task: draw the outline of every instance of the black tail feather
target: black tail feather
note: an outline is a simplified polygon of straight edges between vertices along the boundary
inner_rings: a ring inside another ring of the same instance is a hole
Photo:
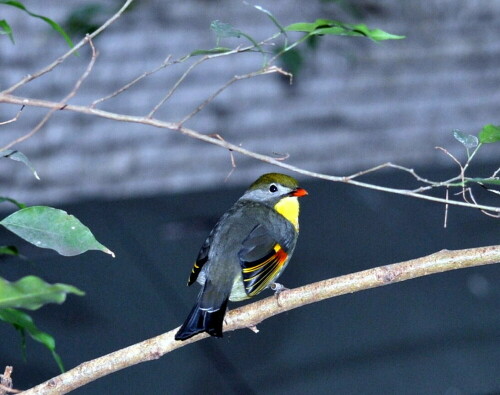
[[[175,336],[175,340],[185,340],[201,332],[207,332],[209,335],[217,337],[223,337],[222,327],[228,301],[227,298],[218,310],[212,312],[201,309],[198,303],[194,306],[184,323],[176,334]]]

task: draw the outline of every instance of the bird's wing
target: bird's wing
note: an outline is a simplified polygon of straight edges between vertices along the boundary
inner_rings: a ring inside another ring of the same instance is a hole
[[[288,260],[288,254],[263,225],[260,224],[255,226],[248,236],[244,239],[241,249],[238,254],[242,271],[242,277],[245,290],[248,296],[253,296],[258,294],[270,284],[281,272]]]
[[[212,237],[212,232],[205,241],[200,250],[197,258],[194,264],[188,280],[188,286],[192,285],[197,279],[199,274],[201,271],[204,265],[208,260],[208,254],[210,249]]]

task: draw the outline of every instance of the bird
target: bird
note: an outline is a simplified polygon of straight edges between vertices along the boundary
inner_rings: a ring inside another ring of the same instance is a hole
[[[299,231],[299,198],[309,194],[306,190],[298,186],[298,182],[293,177],[279,173],[268,173],[259,177],[218,221],[201,247],[188,279],[188,287],[197,281],[201,286],[196,303],[175,336],[175,340],[185,340],[201,332],[205,332],[214,337],[223,337],[223,323],[228,301],[242,301],[255,296],[268,287],[279,286],[275,282],[288,264],[295,248]]]

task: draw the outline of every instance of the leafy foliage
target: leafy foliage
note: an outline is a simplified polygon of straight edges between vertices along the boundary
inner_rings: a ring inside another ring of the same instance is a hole
[[[7,35],[10,39],[13,44],[15,43],[11,27],[5,19],[1,20],[0,21],[0,35]]]
[[[60,304],[65,301],[67,294],[84,295],[82,291],[73,286],[64,284],[49,284],[35,276],[27,276],[15,282],[10,282],[4,279],[0,278],[0,320],[12,324],[17,331],[21,334],[21,341],[24,355],[26,352],[26,343],[25,341],[26,333],[36,341],[41,343],[50,350],[53,357],[62,372],[64,369],[62,360],[55,350],[55,341],[53,337],[47,333],[39,330],[35,325],[32,318],[28,314],[16,309],[21,308],[35,310],[48,303],[56,303]]]
[[[0,246],[0,255],[4,255],[19,256],[19,252],[16,246]],[[1,278],[0,280],[1,282]]]
[[[22,209],[12,214],[0,222],[0,224],[27,241],[41,248],[50,248],[65,256],[72,256],[80,254],[89,250],[99,250],[114,256],[113,252],[98,242],[94,237],[89,228],[82,224],[77,218],[72,215],[68,215],[65,211],[43,206],[34,206]]]
[[[405,38],[405,36],[391,34],[379,29],[369,29],[365,24],[359,24],[355,25],[327,19],[318,19],[314,22],[310,23],[296,23],[286,26],[284,30],[288,31],[303,32],[310,36],[315,35],[328,35],[351,36],[363,36],[371,39],[377,41],[401,39]]]
[[[26,332],[33,339],[38,342],[39,342],[49,349],[61,372],[64,372],[64,368],[62,360],[55,350],[55,339],[49,334],[38,329],[34,323],[33,319],[26,313],[12,308],[0,309],[0,320],[12,324],[16,330],[20,331],[21,337],[21,342],[23,351],[23,355],[26,355]]]
[[[0,197],[0,202],[9,202],[17,206],[19,210],[2,220],[0,224],[27,241],[39,247],[46,248],[51,248],[66,256],[79,254],[92,249],[103,251],[114,256],[112,252],[97,241],[88,228],[81,223],[77,218],[61,210],[42,206],[27,207],[22,203],[8,197]],[[49,284],[36,276],[26,276],[15,282],[10,282],[0,277],[0,320],[12,324],[16,330],[20,333],[23,352],[26,355],[26,334],[47,347],[50,351],[59,368],[64,371],[62,360],[55,350],[55,341],[52,336],[38,329],[29,315],[17,309],[36,310],[48,303],[63,303],[66,299],[67,294],[85,295],[82,291],[72,285],[62,284]],[[0,151],[0,157],[6,158],[22,162],[32,171],[35,177],[39,179],[36,171],[27,157],[19,151],[11,150]],[[20,256],[18,250],[15,246],[0,246],[0,255]]]
[[[456,140],[457,140],[461,143],[467,148],[465,149],[471,149],[477,147],[479,143],[479,141],[477,137],[473,135],[463,133],[463,132],[457,129],[453,130],[453,134]]]
[[[237,38],[244,37],[250,41],[262,54],[263,52],[261,47],[254,38],[238,29],[234,28],[231,24],[223,22],[216,20],[211,23],[211,29],[215,32],[217,39],[217,46],[219,46],[219,42],[221,38],[226,38],[233,37]]]
[[[26,207],[26,205],[17,201],[14,199],[6,197],[0,197],[0,203],[3,202],[9,202],[15,205],[20,209],[22,209]]]
[[[479,134],[479,141],[482,143],[490,143],[499,142],[500,140],[500,126],[498,126],[491,124],[487,124],[489,125],[485,125]]]
[[[67,18],[65,26],[71,34],[80,35],[90,34],[99,28],[102,24],[103,20],[103,16],[109,13],[109,9],[100,3],[91,3],[89,4],[85,4],[73,10]]]
[[[34,276],[26,276],[15,282],[10,282],[4,279],[0,278],[0,309],[11,308],[21,308],[31,310],[36,310],[48,303],[53,303],[62,304],[66,299],[66,295],[70,293],[83,296],[84,292],[73,286],[64,284],[49,284],[38,277]]]
[[[40,179],[35,169],[30,161],[24,154],[19,151],[15,150],[2,150],[4,151],[0,151],[0,157],[4,157],[12,160],[21,162],[25,164],[32,171],[34,175],[38,180]]]
[[[74,46],[70,38],[61,26],[54,21],[47,17],[30,12],[21,2],[14,0],[0,0],[0,4],[11,6],[19,9],[23,11],[32,17],[40,19],[49,24],[51,28],[61,35],[67,43],[71,48]],[[12,32],[9,26],[10,35],[12,35]],[[2,26],[4,30],[5,30],[5,26]],[[13,41],[13,37],[11,36],[11,40]]]

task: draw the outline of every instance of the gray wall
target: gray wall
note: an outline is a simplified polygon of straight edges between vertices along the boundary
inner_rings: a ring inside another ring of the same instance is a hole
[[[408,39],[377,44],[361,38],[324,37],[317,52],[309,52],[305,68],[291,87],[275,74],[236,83],[187,125],[201,132],[221,134],[226,140],[264,154],[285,153],[291,155],[287,162],[313,170],[342,175],[389,161],[416,168],[453,165],[451,160],[433,148],[440,144],[463,158],[463,150],[451,137],[454,127],[475,135],[485,123],[498,123],[500,37],[500,2],[454,1],[399,2],[386,0],[381,2],[353,1],[365,15],[361,22],[398,34],[406,35]],[[15,147],[30,157],[42,180],[37,182],[24,167],[14,162],[2,161],[0,175],[2,194],[32,203],[69,201],[92,197],[125,197],[219,187],[231,169],[229,154],[225,150],[181,136],[171,131],[109,121],[90,116],[58,112],[35,137]],[[266,38],[276,29],[265,15],[238,1],[141,1],[95,41],[100,56],[91,75],[71,103],[87,104],[114,91],[145,71],[153,69],[169,55],[177,58],[196,49],[214,47],[214,36],[209,30],[210,21],[217,19],[230,23],[257,38]],[[63,41],[49,30],[45,24],[10,7],[1,6],[2,15],[14,29],[16,46],[3,36],[0,41],[0,88],[4,88],[45,65],[67,50]],[[173,97],[156,115],[163,120],[176,122],[234,75],[256,70],[263,62],[257,53],[206,62],[190,75]],[[148,78],[124,94],[103,104],[100,108],[127,114],[145,115],[188,67],[188,63],[174,65]],[[54,100],[64,97],[87,65],[90,53],[85,49],[52,72],[18,91],[18,95]],[[261,5],[270,10],[284,24],[321,17],[357,22],[356,17],[331,3],[295,1],[261,1]],[[0,143],[4,144],[29,131],[44,114],[44,110],[26,107],[19,122],[1,126]],[[27,8],[62,22],[76,5],[89,2],[68,2],[53,1],[25,1]],[[237,169],[228,180],[229,184],[245,184],[260,173],[275,168],[236,155]],[[17,106],[0,105],[0,120],[10,119],[19,110]],[[484,157],[497,161],[498,148],[492,146],[484,148]],[[236,40],[227,39],[223,45],[237,45]]]

